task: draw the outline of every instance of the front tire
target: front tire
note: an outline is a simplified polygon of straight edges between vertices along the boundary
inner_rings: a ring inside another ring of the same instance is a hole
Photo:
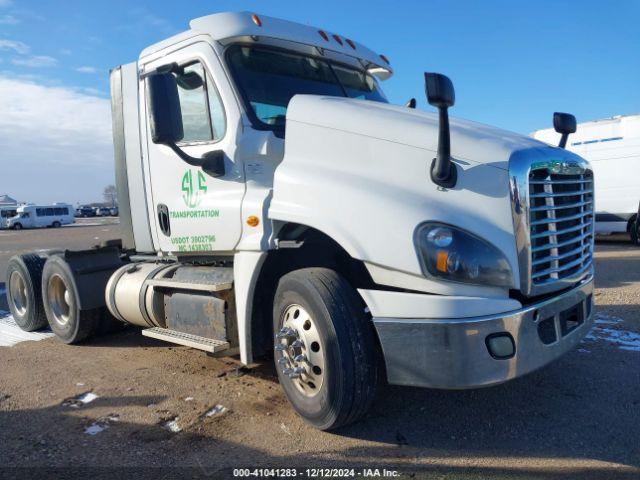
[[[10,310],[17,325],[23,330],[29,332],[44,328],[47,324],[41,293],[41,280],[45,259],[35,254],[26,254],[12,257],[8,262],[7,275],[7,299]]]
[[[102,313],[100,309],[80,310],[77,290],[74,283],[74,279],[63,257],[53,256],[46,261],[43,271],[42,280],[42,297],[47,319],[51,329],[62,342],[69,344],[78,343],[94,335],[100,323]]]
[[[59,228],[61,227],[61,223],[58,221],[54,221],[52,225],[53,228]]]
[[[275,336],[275,352],[274,359],[280,383],[289,401],[298,414],[307,422],[320,430],[331,430],[359,420],[368,411],[375,396],[377,385],[377,345],[370,318],[365,313],[363,302],[350,284],[335,271],[324,268],[305,268],[288,273],[280,279],[274,299],[273,323]]]
[[[18,223],[16,223],[15,225],[14,223],[13,229],[16,230],[21,230],[23,228],[22,224]]]

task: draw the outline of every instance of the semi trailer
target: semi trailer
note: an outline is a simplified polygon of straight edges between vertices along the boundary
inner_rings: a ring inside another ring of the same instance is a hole
[[[568,149],[589,160],[598,180],[595,186],[595,199],[597,207],[595,215],[595,229],[597,234],[629,233],[633,242],[638,244],[637,212],[640,201],[640,189],[637,179],[640,174],[640,115],[625,115],[580,123],[575,134],[567,145]],[[556,143],[559,135],[552,129],[545,129],[534,132],[532,136],[539,140]]]
[[[426,96],[438,114],[389,104],[380,85],[394,73],[388,58],[341,34],[248,12],[215,14],[192,20],[187,31],[144,49],[137,61],[114,68],[110,73],[116,175],[122,237],[89,250],[29,253],[11,258],[8,269],[8,300],[17,324],[30,331],[49,325],[62,342],[79,343],[117,321],[140,327],[143,335],[205,351],[214,356],[238,355],[244,365],[272,355],[284,394],[301,417],[319,429],[332,429],[360,419],[371,405],[379,382],[444,389],[476,388],[499,384],[542,367],[579,344],[593,322],[593,175],[589,163],[574,153],[527,137],[474,122],[448,117],[455,100],[453,84],[444,74],[425,73]],[[565,136],[570,127],[558,125]]]

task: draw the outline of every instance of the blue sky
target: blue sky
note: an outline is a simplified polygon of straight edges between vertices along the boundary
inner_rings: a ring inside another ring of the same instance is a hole
[[[0,0],[0,117],[0,145],[5,151],[0,163],[12,175],[30,174],[28,186],[0,174],[0,194],[5,192],[29,201],[65,200],[70,202],[99,200],[102,187],[113,180],[108,105],[108,69],[135,59],[143,47],[187,28],[189,19],[217,11],[247,10],[314,25],[352,38],[389,57],[396,74],[382,85],[393,103],[402,103],[412,96],[418,98],[419,108],[428,108],[424,99],[422,71],[439,71],[453,78],[458,101],[451,114],[527,134],[536,129],[550,127],[552,111],[571,111],[581,121],[621,114],[640,113],[640,1],[526,1],[412,1],[380,2],[359,0],[310,2],[292,1],[124,1],[92,2],[86,1]],[[33,122],[16,98],[26,98]],[[73,187],[75,198],[59,190],[58,185]],[[32,153],[27,143],[40,135]],[[83,112],[72,115],[77,107]]]

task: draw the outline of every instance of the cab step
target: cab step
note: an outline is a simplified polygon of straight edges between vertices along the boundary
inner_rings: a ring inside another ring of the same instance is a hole
[[[232,282],[206,283],[202,283],[178,280],[171,278],[165,279],[152,279],[147,281],[147,284],[154,287],[167,288],[175,290],[187,290],[194,291],[215,292],[229,290],[232,288]]]
[[[212,353],[216,353],[229,350],[230,344],[226,341],[212,339],[168,329],[157,327],[142,330],[142,335],[172,343],[182,345]]]
[[[165,288],[175,290],[180,290],[210,292],[218,292],[232,289],[233,285],[233,268],[219,267],[214,268],[206,267],[183,267],[175,270],[175,275],[168,278],[156,278],[147,280],[147,285],[160,288]]]

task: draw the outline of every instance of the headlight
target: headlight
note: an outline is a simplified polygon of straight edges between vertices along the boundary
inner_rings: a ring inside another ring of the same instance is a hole
[[[513,287],[513,278],[510,264],[502,252],[492,245],[472,234],[452,226],[436,223],[425,223],[417,228],[415,240],[423,271],[426,275],[438,277],[451,281],[505,287]]]

